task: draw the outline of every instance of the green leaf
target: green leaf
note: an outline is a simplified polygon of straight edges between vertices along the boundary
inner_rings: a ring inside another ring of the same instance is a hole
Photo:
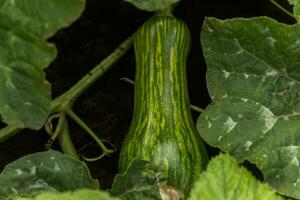
[[[35,197],[29,198],[17,198],[14,200],[119,200],[119,198],[111,197],[108,193],[94,190],[83,189],[74,192],[56,193],[46,192],[42,193]]]
[[[0,197],[10,198],[16,196],[21,196],[28,197],[33,196],[43,191],[53,191],[61,192],[83,188],[98,189],[99,186],[96,180],[91,179],[88,168],[83,162],[75,160],[67,155],[51,150],[50,151],[28,155],[21,158],[7,165],[1,173],[0,176]]]
[[[164,177],[163,173],[157,170],[150,162],[142,160],[135,158],[132,162],[124,174],[118,174],[115,178],[112,186],[111,193],[115,196],[117,196],[124,200],[134,200],[138,199],[149,200],[156,200],[167,199],[178,200],[183,199],[183,194],[176,189],[170,186],[166,185],[166,177]]]
[[[181,0],[124,0],[131,3],[138,8],[142,10],[150,11],[156,11],[163,10],[169,7],[173,4],[178,2]]]
[[[289,25],[281,24],[269,18],[259,17],[260,18],[244,19],[220,20],[212,18],[207,18],[204,23],[202,31],[202,45],[208,69],[206,74],[208,90],[213,102],[200,117],[197,123],[197,128],[204,139],[208,144],[219,148],[232,155],[240,162],[247,160],[257,165],[264,175],[264,180],[279,192],[288,196],[300,198],[300,81],[300,25]]]
[[[221,154],[210,161],[206,171],[202,173],[198,181],[194,185],[191,191],[190,196],[187,200],[219,200],[223,199],[230,200],[281,200],[280,196],[276,196],[275,192],[271,190],[266,184],[261,183],[252,176],[250,172],[243,167],[239,167],[236,161],[226,154]]]
[[[150,200],[155,199],[159,200],[161,199],[159,191],[158,179],[161,174],[155,170],[151,163],[140,159],[134,159],[131,164],[125,173],[116,175],[112,187],[111,192],[114,196],[118,196],[124,200],[137,199],[141,199]]]
[[[39,129],[44,123],[49,114],[50,106],[50,85],[45,79],[44,69],[49,65],[56,56],[56,48],[45,40],[62,28],[66,27],[79,17],[84,8],[84,0],[53,0],[49,1],[33,0],[20,1],[18,0],[0,0],[0,101],[0,114],[3,120],[8,124],[19,124],[23,127],[34,129]]]

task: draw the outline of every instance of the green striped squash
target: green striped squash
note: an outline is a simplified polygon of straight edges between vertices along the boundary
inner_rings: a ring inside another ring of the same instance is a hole
[[[206,151],[193,122],[190,110],[189,103],[186,75],[186,61],[190,47],[190,36],[189,31],[184,22],[173,17],[168,16],[155,17],[144,24],[138,31],[134,44],[136,59],[135,98],[133,120],[129,131],[121,150],[119,162],[119,167],[121,172],[125,171],[132,160],[136,157],[152,162],[162,171],[168,176],[168,183],[186,193],[188,192],[193,182],[199,175],[206,163]]]

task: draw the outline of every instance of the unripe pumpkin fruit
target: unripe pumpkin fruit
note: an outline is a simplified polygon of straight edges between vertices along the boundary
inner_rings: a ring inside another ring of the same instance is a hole
[[[205,166],[207,161],[207,154],[203,143],[194,125],[190,110],[186,74],[186,62],[190,47],[190,36],[188,28],[184,22],[171,16],[159,16],[151,19],[141,26],[136,35],[134,46],[136,61],[135,94],[133,119],[128,133],[126,137],[120,153],[119,164],[119,168],[120,172],[124,172],[127,168],[132,160],[137,157],[151,162],[168,177],[168,184],[172,185],[187,194],[193,183],[198,177],[200,173]]]

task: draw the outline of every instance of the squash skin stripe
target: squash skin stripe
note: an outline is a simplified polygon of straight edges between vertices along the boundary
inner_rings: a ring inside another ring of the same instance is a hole
[[[167,16],[160,16],[152,19],[145,23],[139,30],[136,36],[134,44],[136,59],[136,76],[133,120],[121,150],[119,162],[119,169],[121,173],[125,171],[135,156],[153,163],[168,176],[168,183],[173,186],[180,189],[186,194],[188,193],[192,184],[196,180],[206,163],[206,153],[201,139],[192,120],[189,104],[188,91],[186,77],[186,61],[190,46],[190,38],[189,31],[184,22],[173,17]]]

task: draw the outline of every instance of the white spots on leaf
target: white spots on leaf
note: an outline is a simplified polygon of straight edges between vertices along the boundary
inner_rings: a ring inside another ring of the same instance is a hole
[[[247,101],[248,103],[248,99],[244,98],[241,98],[242,101],[246,103]]]
[[[228,94],[226,93],[221,97],[223,98],[227,98],[228,96]]]
[[[211,128],[212,126],[211,122],[208,120],[208,128]]]
[[[38,179],[38,180],[34,182],[35,183],[30,185],[30,189],[36,189],[49,188],[49,186],[44,180],[40,179]]]
[[[225,128],[227,133],[231,132],[235,127],[237,123],[238,122],[233,121],[231,117],[228,117],[225,123],[224,124],[224,128]]]
[[[265,158],[268,156],[265,154],[263,154],[262,157]]]
[[[25,102],[23,103],[27,106],[32,106],[32,103],[30,102]]]
[[[267,26],[265,29],[265,32],[269,32],[269,28]]]
[[[276,123],[278,118],[273,115],[273,114],[270,110],[265,107],[261,107],[259,111],[258,110],[258,115],[259,113],[260,117],[264,119],[264,126],[262,130],[262,132],[265,134],[266,133],[273,128],[273,127]]]
[[[245,73],[243,74],[246,79],[250,78],[249,77],[249,75]]]
[[[30,168],[30,174],[35,175],[36,173],[36,168],[37,167],[33,166],[31,167]]]
[[[11,90],[16,90],[16,87],[12,81],[13,80],[8,79],[6,82],[6,87],[10,89]]]
[[[266,76],[274,76],[278,75],[278,72],[275,70],[270,70],[266,72]]]
[[[292,164],[298,167],[299,166],[299,162],[297,158],[298,157],[294,157],[291,162]]]
[[[224,78],[227,79],[229,77],[230,73],[228,71],[224,70],[222,70]]]
[[[285,93],[285,91],[279,91],[281,92],[277,92],[276,95],[279,96],[283,96]]]
[[[295,82],[293,81],[289,82],[288,81],[288,85],[291,87],[295,85]]]
[[[51,160],[55,160],[55,159],[52,155],[50,158]]]
[[[263,121],[265,121],[264,125],[264,129],[263,127],[262,131],[264,134],[271,130],[276,123],[277,122],[277,118],[275,117],[270,117],[272,118],[267,118]]]
[[[208,27],[208,29],[207,27],[208,31],[212,33],[214,31],[212,29]]]
[[[220,142],[222,140],[223,136],[219,136],[217,140]]]
[[[289,120],[289,116],[287,115],[283,117],[283,120],[288,121]]]
[[[11,193],[18,194],[18,191],[13,187],[9,189],[13,192]]]
[[[274,38],[272,37],[268,37],[266,38],[269,44],[272,48],[275,48],[275,42],[276,42],[278,41]]]
[[[56,172],[61,170],[61,169],[58,164],[59,163],[55,162],[54,171],[56,171]]]
[[[241,49],[235,53],[237,54],[235,55],[238,55],[242,54],[244,50],[242,49]]]
[[[252,142],[248,140],[247,140],[244,145],[245,149],[245,151],[249,151],[251,146],[253,143],[254,142]]]
[[[18,177],[19,176],[23,174],[23,171],[20,169],[15,169],[15,171]]]
[[[295,188],[300,181],[300,179],[298,177],[297,179],[294,183],[293,185]]]

